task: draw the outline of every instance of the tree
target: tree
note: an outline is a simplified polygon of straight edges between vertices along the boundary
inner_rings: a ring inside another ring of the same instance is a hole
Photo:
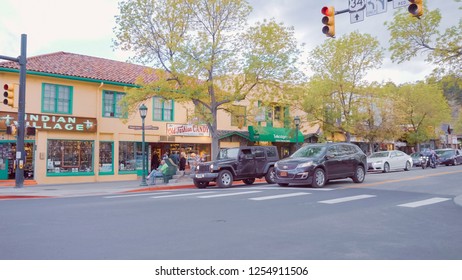
[[[296,78],[295,62],[299,54],[293,30],[271,20],[258,23],[248,30],[246,22],[252,7],[244,0],[139,0],[119,2],[120,15],[116,16],[117,27],[115,29],[116,39],[115,46],[125,50],[135,51],[133,60],[146,64],[151,64],[159,69],[154,73],[158,78],[155,82],[147,83],[139,81],[140,87],[130,90],[123,101],[127,110],[135,110],[137,104],[154,96],[161,96],[166,99],[173,99],[177,102],[192,102],[200,119],[205,121],[209,127],[212,140],[212,158],[216,156],[218,148],[217,113],[220,109],[230,108],[233,102],[243,100],[258,87],[267,89],[278,88],[280,83],[290,78]]]
[[[354,32],[334,40],[329,40],[317,47],[311,52],[308,62],[314,74],[308,84],[307,89],[300,98],[302,109],[310,115],[313,121],[321,122],[324,133],[344,133],[348,143],[358,123],[363,121],[361,110],[365,101],[362,97],[365,76],[368,70],[380,67],[383,57],[383,51],[380,47],[378,40],[370,35]]]
[[[419,82],[415,84],[405,84],[398,87],[395,94],[398,98],[395,104],[397,110],[401,112],[404,117],[403,122],[403,129],[407,132],[405,137],[407,142],[411,145],[415,145],[429,140],[435,137],[441,124],[447,122],[451,119],[449,106],[446,99],[443,94],[442,90],[435,84],[427,84],[423,82]]]
[[[424,7],[426,13],[420,18],[410,17],[406,10],[400,9],[395,13],[393,21],[385,23],[391,34],[390,47],[389,49],[392,53],[392,61],[399,63],[410,60],[420,54],[428,52],[426,60],[436,65],[435,74],[440,75],[446,74],[455,75],[461,79],[462,57],[462,33],[459,31],[462,30],[462,18],[459,22],[457,26],[449,27],[442,35],[438,29],[441,19],[441,14],[438,9],[432,11]]]

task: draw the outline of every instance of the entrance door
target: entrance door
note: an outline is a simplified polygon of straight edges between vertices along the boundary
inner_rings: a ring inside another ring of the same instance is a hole
[[[8,178],[8,160],[9,159],[0,157],[0,180],[7,180]]]

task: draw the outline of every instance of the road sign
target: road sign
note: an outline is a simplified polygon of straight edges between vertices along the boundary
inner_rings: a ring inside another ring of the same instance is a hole
[[[365,9],[367,0],[349,0],[349,9],[350,13],[357,12]]]
[[[351,12],[350,13],[350,23],[356,23],[364,20],[364,10],[359,10],[361,11]]]
[[[158,130],[159,128],[160,127],[150,125],[146,125],[145,128],[145,130]],[[134,125],[129,125],[128,128],[131,129],[138,130],[142,130],[142,126]]]
[[[367,0],[366,11],[366,16],[371,16],[376,15],[381,13],[385,13],[387,10],[387,0]]]
[[[393,0],[393,8],[395,8],[395,9],[400,7],[404,7],[408,5],[408,3],[409,5],[408,0]]]

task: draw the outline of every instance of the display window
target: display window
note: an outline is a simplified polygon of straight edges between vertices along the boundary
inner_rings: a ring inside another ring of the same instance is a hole
[[[99,149],[99,174],[102,175],[112,175],[114,174],[113,161],[113,153],[114,143],[112,142],[100,142]]]
[[[47,151],[47,175],[55,175],[59,176],[74,175],[94,175],[93,164],[93,141],[57,140],[48,140]]]
[[[121,141],[123,142],[119,142],[119,173],[134,173],[138,170],[142,170],[142,144],[138,142],[125,142]]]

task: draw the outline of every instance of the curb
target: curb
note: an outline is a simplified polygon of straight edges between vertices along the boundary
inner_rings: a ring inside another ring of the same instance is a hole
[[[52,198],[56,198],[56,196],[45,196],[29,195],[31,196],[23,195],[0,195],[0,200],[5,200],[22,199],[39,199]]]

